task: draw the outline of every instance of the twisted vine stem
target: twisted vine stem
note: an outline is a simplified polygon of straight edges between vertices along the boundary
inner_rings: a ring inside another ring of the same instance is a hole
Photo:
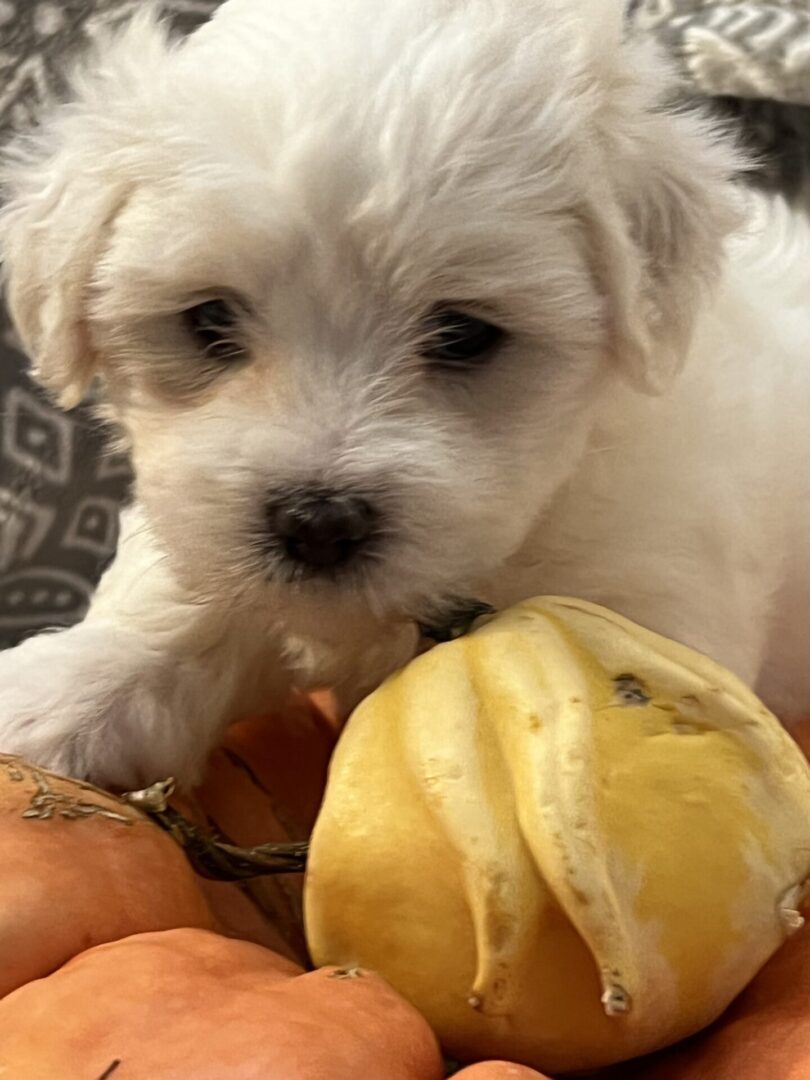
[[[241,881],[257,877],[288,873],[302,873],[306,867],[309,846],[307,842],[271,843],[250,847],[241,847],[212,838],[168,804],[174,789],[174,780],[160,781],[141,791],[127,793],[123,798],[126,803],[140,810],[169,834],[183,850],[196,872],[206,878],[222,881]]]

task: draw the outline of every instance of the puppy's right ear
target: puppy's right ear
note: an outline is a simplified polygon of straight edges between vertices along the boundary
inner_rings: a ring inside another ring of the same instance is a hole
[[[148,112],[138,108],[162,68],[168,50],[167,35],[152,11],[139,15],[121,31],[97,43],[92,57],[86,59],[69,80],[70,101],[55,108],[35,133],[16,139],[6,151],[0,169],[4,206],[0,212],[0,250],[10,312],[24,345],[34,360],[34,376],[66,407],[76,406],[86,394],[99,367],[87,328],[87,307],[96,268],[111,224],[138,182],[137,148]]]
[[[591,120],[588,147],[593,156],[586,170],[592,181],[585,202],[593,244],[592,260],[608,303],[610,350],[618,367],[635,387],[648,394],[665,392],[686,360],[696,319],[724,265],[726,240],[744,221],[744,201],[731,181],[747,164],[725,131],[701,113],[672,103],[677,80],[648,36],[626,32],[625,5],[613,0],[572,0],[580,18],[590,20],[580,33],[584,57],[582,81],[590,84]]]

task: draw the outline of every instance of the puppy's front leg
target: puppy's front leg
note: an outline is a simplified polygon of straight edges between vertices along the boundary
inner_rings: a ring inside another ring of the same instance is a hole
[[[78,626],[34,638],[0,655],[0,752],[19,754],[50,769],[110,786],[132,789],[171,775],[187,786],[197,780],[226,723],[243,710],[282,694],[289,683],[279,653],[248,615],[186,598],[172,578],[138,510],[128,513],[118,557],[106,575],[86,620]]]

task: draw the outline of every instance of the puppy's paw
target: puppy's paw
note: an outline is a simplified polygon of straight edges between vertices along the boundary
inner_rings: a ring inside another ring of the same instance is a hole
[[[160,690],[162,682],[156,671],[155,656],[135,636],[113,627],[81,625],[62,632],[36,637],[0,655],[0,752],[17,755],[55,772],[116,789],[135,789],[171,775],[186,785],[196,781],[204,763],[206,746],[195,746],[187,727],[174,722],[171,706]]]

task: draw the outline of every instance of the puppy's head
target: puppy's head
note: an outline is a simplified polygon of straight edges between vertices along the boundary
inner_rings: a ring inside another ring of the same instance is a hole
[[[383,612],[418,612],[443,593],[465,591],[512,553],[578,463],[606,386],[623,377],[643,391],[664,390],[683,359],[699,294],[719,266],[723,237],[732,224],[727,182],[733,158],[696,118],[662,109],[660,64],[639,43],[624,41],[617,0],[388,0],[301,0],[294,4],[230,0],[209,25],[182,44],[171,44],[155,18],[140,16],[74,79],[74,97],[8,157],[5,172],[8,200],[0,229],[11,306],[42,382],[68,406],[80,400],[95,377],[133,449],[140,498],[179,575],[202,591],[274,592],[273,601],[356,597]]]

